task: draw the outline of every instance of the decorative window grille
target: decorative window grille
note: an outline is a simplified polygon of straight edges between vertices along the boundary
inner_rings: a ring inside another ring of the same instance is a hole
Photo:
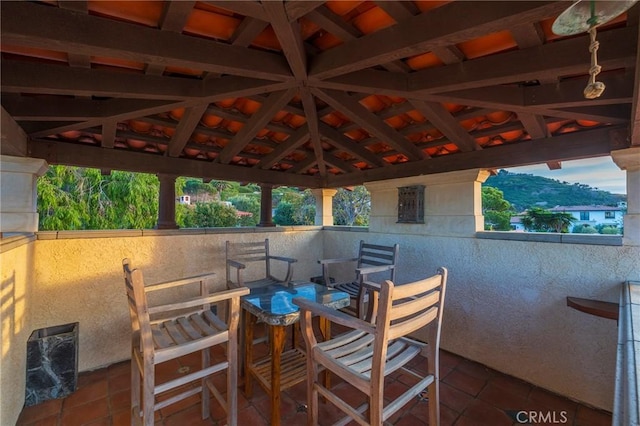
[[[413,185],[415,186],[398,187],[398,219],[397,223],[424,223],[424,185]]]

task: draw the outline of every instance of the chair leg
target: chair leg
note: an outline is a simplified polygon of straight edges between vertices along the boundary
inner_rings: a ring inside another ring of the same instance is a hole
[[[155,386],[155,370],[153,365],[149,360],[145,359],[143,369],[143,393],[142,397],[143,401],[143,405],[142,409],[143,415],[143,426],[153,426],[154,422],[155,402],[154,390]]]
[[[238,404],[237,400],[238,386],[238,344],[235,338],[231,337],[227,343],[226,352],[228,364],[227,373],[227,395],[226,399],[227,419],[227,426],[237,426],[237,418]]]
[[[429,387],[429,393],[428,391],[429,401],[429,426],[440,426],[440,416],[439,393],[439,382],[437,378]]]
[[[207,383],[208,377],[201,378],[201,384],[202,388],[201,395],[202,419],[208,418],[210,414],[209,410],[210,404],[210,392]],[[202,370],[210,366],[210,352],[209,347],[201,351],[202,361]]]
[[[310,356],[307,356],[307,406],[307,422],[308,426],[313,426],[318,425],[319,413],[318,403],[319,404],[318,392],[316,388],[316,383],[318,380],[318,373],[316,363],[312,360]]]
[[[141,382],[140,377],[140,371],[135,357],[135,353],[132,352],[131,363],[130,370],[131,368],[131,420],[132,424],[136,424],[139,422],[141,409],[140,402],[140,386]]]

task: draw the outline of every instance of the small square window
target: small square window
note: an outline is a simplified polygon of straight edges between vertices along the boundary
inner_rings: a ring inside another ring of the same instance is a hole
[[[413,185],[415,186],[398,187],[398,219],[397,223],[424,223],[424,185]]]
[[[605,211],[605,218],[610,219],[614,219],[615,217],[615,211]]]

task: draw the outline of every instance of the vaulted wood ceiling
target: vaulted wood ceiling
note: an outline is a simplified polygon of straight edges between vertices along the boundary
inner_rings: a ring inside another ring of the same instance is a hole
[[[88,1],[5,2],[1,2],[1,105],[29,136],[29,156],[46,159],[50,163],[305,187],[339,187],[368,181],[473,168],[492,168],[541,163],[557,168],[563,160],[606,155],[612,150],[640,144],[640,113],[638,109],[638,5],[598,30],[598,59],[604,70],[597,78],[608,86],[601,97],[590,101],[583,96],[590,65],[588,34],[561,37],[551,33],[551,23],[571,3],[534,1],[491,2],[475,1],[148,1],[144,2]]]

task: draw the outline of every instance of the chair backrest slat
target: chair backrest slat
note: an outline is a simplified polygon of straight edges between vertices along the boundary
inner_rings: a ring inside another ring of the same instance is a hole
[[[385,272],[387,278],[392,281],[396,281],[396,267],[398,259],[399,248],[399,244],[395,244],[392,246],[386,246],[366,243],[361,239],[359,249],[357,267],[376,266],[390,266],[389,272]]]

